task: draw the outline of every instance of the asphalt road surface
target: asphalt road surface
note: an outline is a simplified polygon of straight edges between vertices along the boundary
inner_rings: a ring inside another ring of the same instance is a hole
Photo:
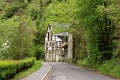
[[[48,72],[49,66],[47,62],[43,62],[42,65],[42,67],[40,69],[33,73],[28,76],[25,77],[19,80],[42,80],[43,76]]]
[[[66,63],[60,62],[50,62],[51,66],[52,66],[52,70],[48,76],[47,80],[116,80],[116,79],[103,75],[102,75],[98,73],[87,70],[82,68],[71,65]]]

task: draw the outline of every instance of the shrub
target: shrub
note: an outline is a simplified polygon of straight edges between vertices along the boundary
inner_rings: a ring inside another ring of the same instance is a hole
[[[78,64],[82,66],[87,66],[87,59],[85,58],[82,60],[78,60],[77,63]]]
[[[18,61],[14,60],[4,61],[0,61],[0,80],[6,80],[6,79],[14,77],[16,73],[20,73],[19,72],[31,67],[32,67],[32,66],[34,63],[34,58],[27,58],[29,59],[20,60],[16,60]]]

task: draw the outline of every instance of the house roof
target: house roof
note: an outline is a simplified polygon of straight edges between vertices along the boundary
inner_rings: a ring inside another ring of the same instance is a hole
[[[62,32],[64,33],[59,33],[53,34],[56,36],[67,36],[68,34],[68,32]]]
[[[52,36],[53,40],[58,41],[64,41],[57,36],[53,36],[53,38]]]
[[[56,41],[62,41],[62,39],[60,39],[57,35],[56,37]]]

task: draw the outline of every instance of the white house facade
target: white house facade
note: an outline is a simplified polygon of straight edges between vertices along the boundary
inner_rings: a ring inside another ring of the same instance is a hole
[[[48,25],[48,27],[45,38],[45,61],[54,61],[55,62],[64,61],[68,59],[72,60],[73,56],[72,49],[72,41],[73,43],[72,35],[70,35],[66,32],[67,33],[62,33],[52,34],[52,30],[53,30],[51,25]],[[67,41],[65,38],[68,36]]]

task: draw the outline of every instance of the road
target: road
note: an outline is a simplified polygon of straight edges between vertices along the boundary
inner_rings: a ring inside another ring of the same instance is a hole
[[[40,69],[33,73],[19,80],[42,80],[43,76],[48,72],[49,66],[47,62],[43,62],[42,65],[42,67]]]
[[[48,76],[47,80],[116,80],[116,79],[103,75],[102,75],[98,73],[87,70],[82,68],[71,65],[66,63],[60,62],[50,62],[51,66],[52,66],[52,70]]]

